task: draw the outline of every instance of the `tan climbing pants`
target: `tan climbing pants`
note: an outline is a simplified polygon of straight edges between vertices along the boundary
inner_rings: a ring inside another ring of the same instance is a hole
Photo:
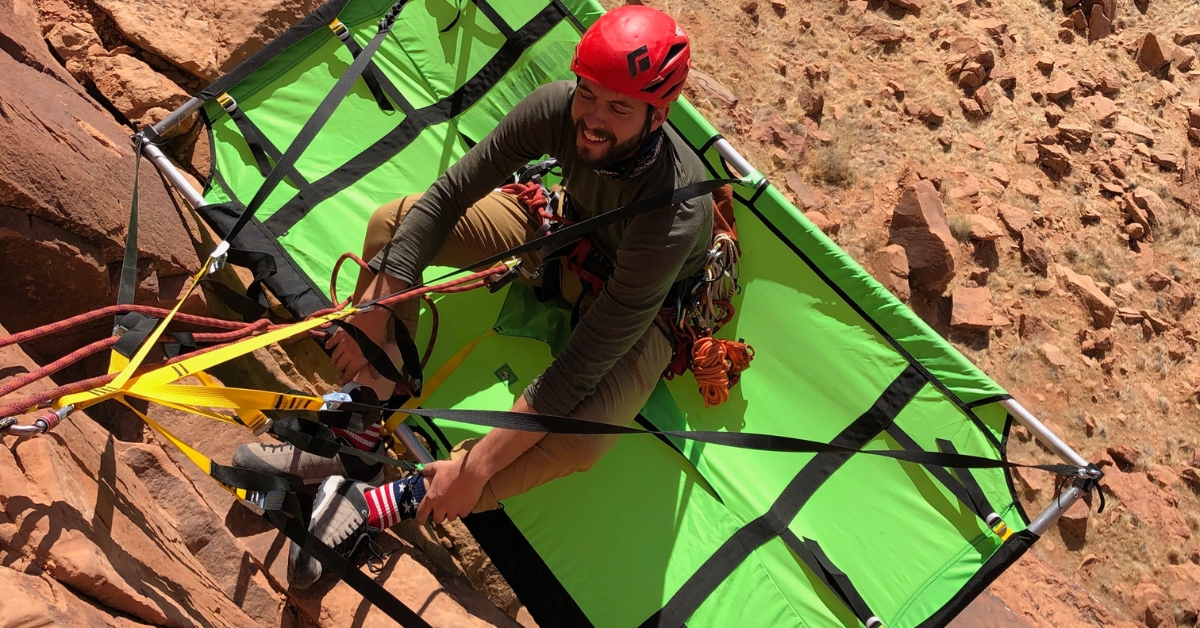
[[[570,417],[629,426],[646,402],[673,356],[670,343],[656,325],[651,325],[625,356],[618,360],[598,384],[594,393],[583,400],[571,413]],[[494,475],[485,487],[474,512],[496,509],[501,501],[530,490],[554,479],[590,469],[616,442],[616,435],[580,435],[548,434],[511,464]],[[468,209],[452,231],[446,243],[432,264],[460,268],[524,243],[535,235],[527,211],[512,195],[493,192]],[[411,195],[379,207],[369,221],[362,258],[369,260],[390,243],[396,228],[420,195]],[[401,304],[395,310],[411,331],[415,331],[419,302],[412,300]],[[451,458],[460,459],[479,441],[467,440],[455,447]],[[356,302],[372,277],[363,272],[354,293]],[[522,261],[529,268],[537,267],[536,259],[530,258]]]

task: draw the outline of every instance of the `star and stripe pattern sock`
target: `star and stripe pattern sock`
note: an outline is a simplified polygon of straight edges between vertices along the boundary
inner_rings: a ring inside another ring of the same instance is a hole
[[[402,521],[415,517],[419,505],[426,493],[422,475],[415,474],[376,488],[366,490],[365,494],[369,512],[368,525],[380,529],[387,529]]]
[[[381,426],[378,424],[374,424],[362,432],[358,433],[335,427],[330,428],[336,436],[343,438],[352,446],[362,451],[373,452],[378,446],[381,436]]]

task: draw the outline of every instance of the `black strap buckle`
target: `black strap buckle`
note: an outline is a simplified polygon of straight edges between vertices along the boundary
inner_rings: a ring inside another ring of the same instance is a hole
[[[506,270],[500,273],[493,274],[483,280],[490,293],[495,293],[502,289],[518,277],[521,273],[521,267],[522,263],[519,259],[515,264],[511,266]]]

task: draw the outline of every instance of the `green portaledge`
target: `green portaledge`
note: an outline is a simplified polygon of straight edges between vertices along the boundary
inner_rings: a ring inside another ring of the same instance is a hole
[[[810,260],[799,251],[797,246],[793,243],[754,207],[754,202],[767,190],[764,184],[748,199],[739,197],[745,206],[755,213],[762,222],[783,242],[792,248],[826,284],[832,288],[884,337],[905,356],[910,365],[924,371],[923,376],[932,384],[939,387],[945,395],[959,405],[984,433],[995,442],[992,432],[970,410],[987,402],[995,402],[998,398],[981,399],[966,404],[929,372],[921,366],[919,361],[909,354],[871,317],[834,283]],[[937,625],[948,620],[976,595],[1009,564],[1017,559],[1036,538],[1032,533],[1024,531],[1018,533],[998,550],[955,597],[923,625]],[[536,552],[525,541],[525,546],[536,560],[526,557],[519,560],[527,566],[536,563],[545,568],[545,563],[536,557]],[[1005,423],[1003,440],[995,443],[999,452],[1003,457],[1007,436],[1008,428],[1011,423],[1011,416]],[[237,201],[232,190],[223,185],[225,191],[236,204]],[[513,533],[519,536],[519,532],[505,514],[504,517],[512,528]],[[721,136],[715,134],[706,144],[705,149]],[[204,119],[209,127],[210,139],[212,132],[212,120]],[[212,186],[213,176],[206,183],[206,191]],[[572,604],[579,615],[572,614],[576,619],[582,615],[577,606]],[[278,250],[290,261],[290,257],[279,246]],[[221,182],[219,175],[214,167],[213,172],[217,181]],[[312,286],[312,280],[300,272],[306,281]],[[568,599],[569,594],[559,584],[559,588]],[[1009,490],[1012,491],[1012,479],[1008,477]],[[1022,510],[1021,515],[1027,524],[1028,519]],[[558,582],[546,567],[552,581]],[[547,592],[544,588],[539,591],[539,597]],[[712,168],[708,160],[704,159],[705,164]],[[1014,502],[1020,510],[1019,500]],[[702,157],[706,150],[699,150]],[[504,513],[492,513],[498,517]],[[215,164],[215,150],[212,155]],[[577,622],[570,625],[582,625]]]

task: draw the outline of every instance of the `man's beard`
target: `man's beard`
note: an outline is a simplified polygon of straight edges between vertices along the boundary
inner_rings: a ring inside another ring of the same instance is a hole
[[[647,120],[640,133],[636,136],[624,142],[616,143],[615,138],[610,132],[592,130],[591,134],[599,137],[609,143],[609,147],[605,149],[594,158],[589,158],[582,154],[578,141],[585,127],[583,119],[576,121],[574,129],[577,146],[577,157],[580,164],[591,169],[606,169],[618,162],[632,157],[643,147],[651,133],[652,116],[647,115]]]

